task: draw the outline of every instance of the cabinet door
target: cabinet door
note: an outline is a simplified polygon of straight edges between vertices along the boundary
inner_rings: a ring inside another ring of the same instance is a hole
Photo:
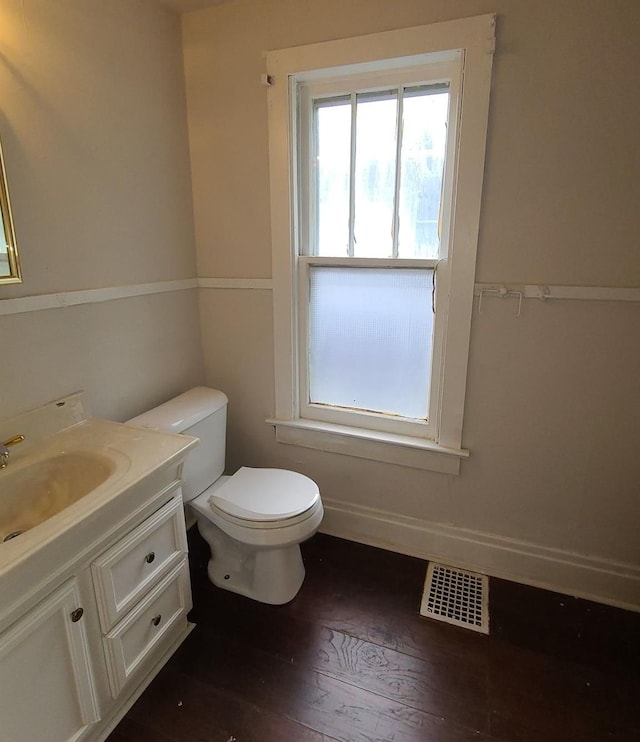
[[[87,639],[82,616],[78,609],[82,608],[76,579],[71,579],[19,620],[15,625],[0,636],[0,736],[3,742],[33,742],[40,739],[49,742],[67,742],[80,739],[88,726],[99,719],[94,681],[87,649]]]

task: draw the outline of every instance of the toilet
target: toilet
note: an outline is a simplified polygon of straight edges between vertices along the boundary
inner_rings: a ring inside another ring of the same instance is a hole
[[[323,516],[323,508],[318,486],[306,476],[289,470],[243,467],[232,476],[224,476],[227,398],[223,392],[205,387],[197,387],[128,421],[129,425],[174,433],[181,433],[200,438],[200,445],[190,453],[184,465],[182,490],[185,504],[195,515],[199,532],[212,550],[207,573],[214,585],[267,604],[283,604],[293,599],[303,583],[305,572],[299,545],[317,531]]]

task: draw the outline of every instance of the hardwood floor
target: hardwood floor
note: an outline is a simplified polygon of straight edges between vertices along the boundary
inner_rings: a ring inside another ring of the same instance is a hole
[[[193,528],[190,538],[194,607],[192,619],[198,626],[111,735],[108,742],[384,742],[554,742],[558,740],[632,742],[640,738],[640,615],[492,578],[490,590],[491,637],[421,618],[418,613],[427,564],[423,561],[318,534],[302,547],[308,574],[300,594],[288,606],[266,606],[213,587],[205,577],[208,548]]]

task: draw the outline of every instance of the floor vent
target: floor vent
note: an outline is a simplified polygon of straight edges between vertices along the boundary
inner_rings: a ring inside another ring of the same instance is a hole
[[[488,594],[489,585],[487,576],[435,563],[429,563],[420,611],[421,615],[451,624],[487,634],[489,633]]]

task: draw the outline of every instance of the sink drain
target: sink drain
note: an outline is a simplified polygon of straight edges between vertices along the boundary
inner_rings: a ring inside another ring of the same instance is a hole
[[[24,533],[26,529],[21,529],[23,530],[17,530],[12,532],[8,534],[3,537],[2,542],[6,542],[17,537],[18,536]]]

